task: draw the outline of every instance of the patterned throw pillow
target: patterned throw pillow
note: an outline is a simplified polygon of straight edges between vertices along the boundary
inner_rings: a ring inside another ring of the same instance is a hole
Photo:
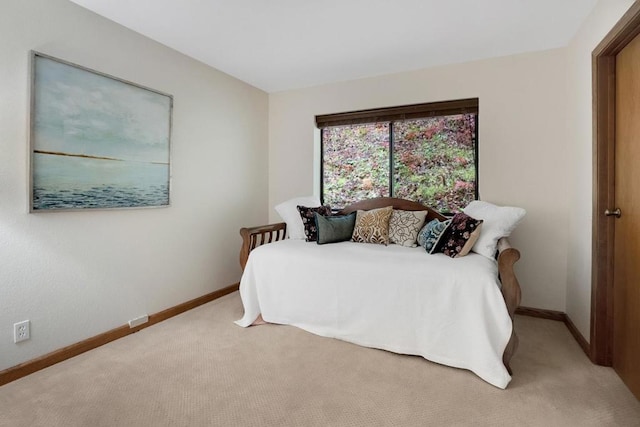
[[[419,245],[425,248],[426,251],[431,254],[436,252],[435,251],[436,246],[444,232],[450,224],[451,220],[441,221],[437,219],[434,219],[426,224],[419,232],[417,240]]]
[[[308,206],[320,206],[320,202],[319,197],[309,196],[307,197],[298,197],[287,200],[275,206],[274,208],[286,224],[286,233],[290,239],[300,240],[305,239],[304,228],[299,212],[297,209],[297,205]]]
[[[313,242],[317,241],[317,228],[314,215],[316,212],[321,215],[326,216],[331,215],[331,209],[328,205],[316,207],[312,208],[298,205],[297,208],[300,214],[303,224],[307,243],[308,242]]]
[[[451,219],[451,223],[444,233],[437,246],[436,251],[441,252],[453,258],[465,256],[471,249],[478,238],[479,237],[483,220],[477,220],[463,213],[458,213]]]
[[[367,211],[357,210],[356,221],[352,237],[353,242],[372,243],[388,245],[389,241],[389,222],[393,209],[392,205],[387,207]]]
[[[423,225],[428,211],[415,211],[393,210],[389,224],[389,242],[409,247],[416,247],[416,239]]]

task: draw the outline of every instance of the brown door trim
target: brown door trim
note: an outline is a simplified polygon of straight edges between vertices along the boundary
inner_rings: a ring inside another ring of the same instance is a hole
[[[614,218],[604,216],[604,210],[614,207],[615,137],[615,57],[636,35],[640,34],[640,2],[635,2],[592,53],[593,115],[593,159],[592,278],[591,329],[590,338],[591,358],[594,363],[608,366],[612,365],[613,331],[613,286]]]

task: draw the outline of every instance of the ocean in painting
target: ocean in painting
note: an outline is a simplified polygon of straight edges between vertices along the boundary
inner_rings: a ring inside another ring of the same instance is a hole
[[[33,210],[40,210],[138,207],[167,206],[169,202],[169,165],[154,163],[90,158],[50,154],[34,153],[33,200]]]

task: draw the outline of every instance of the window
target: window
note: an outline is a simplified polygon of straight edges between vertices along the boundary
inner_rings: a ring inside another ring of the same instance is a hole
[[[321,192],[323,202],[337,208],[367,198],[386,196],[403,198],[417,201],[432,207],[441,212],[448,213],[459,211],[471,201],[477,199],[477,145],[478,99],[469,99],[335,114],[316,117],[316,124],[321,130]]]

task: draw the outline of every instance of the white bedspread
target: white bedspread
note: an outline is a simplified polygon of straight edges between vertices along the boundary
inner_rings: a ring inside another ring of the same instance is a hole
[[[262,314],[263,320],[272,323],[293,325],[320,336],[336,338],[368,347],[377,348],[403,354],[418,355],[437,363],[470,370],[495,387],[505,388],[511,378],[502,362],[502,355],[512,331],[512,324],[499,288],[496,262],[474,253],[455,260],[442,254],[428,255],[423,249],[348,242],[323,245],[288,239],[262,246],[251,252],[240,283],[240,292],[245,312],[244,317],[235,323],[247,328]]]

